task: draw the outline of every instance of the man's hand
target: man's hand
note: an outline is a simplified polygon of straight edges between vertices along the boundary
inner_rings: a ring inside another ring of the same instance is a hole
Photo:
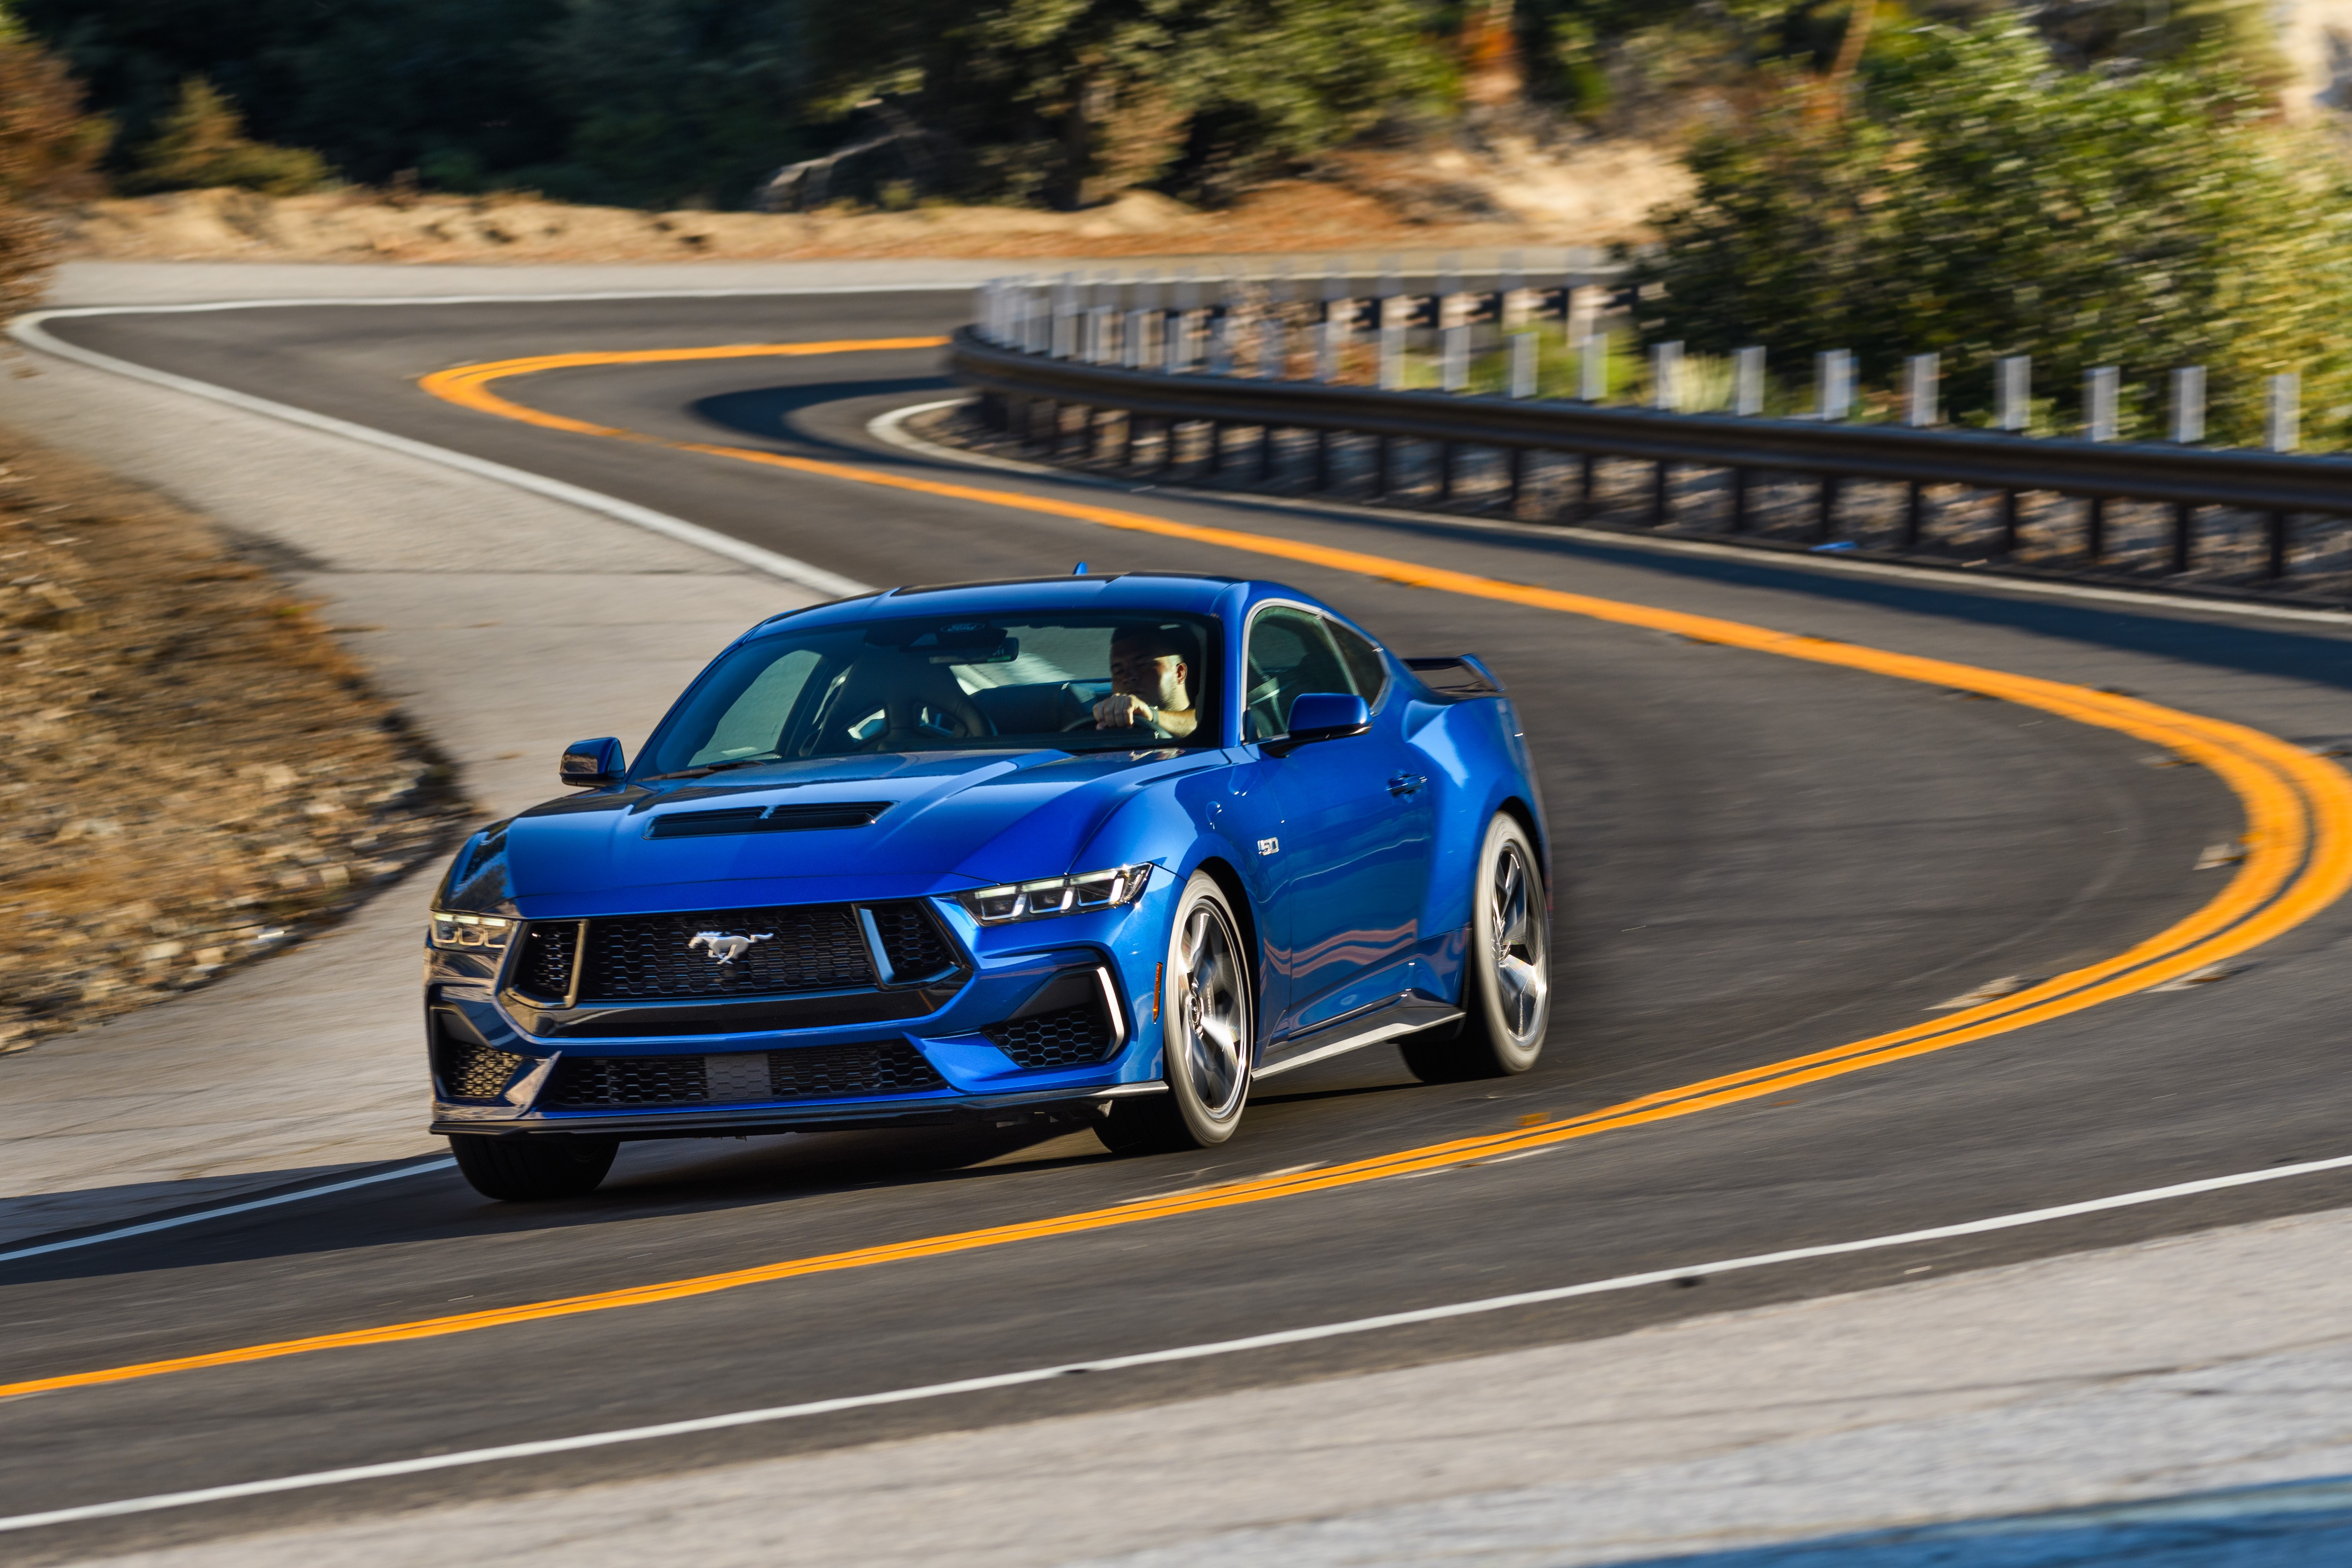
[[[1097,702],[1092,710],[1097,730],[1111,730],[1154,727],[1157,710],[1139,696],[1124,693],[1116,693]]]

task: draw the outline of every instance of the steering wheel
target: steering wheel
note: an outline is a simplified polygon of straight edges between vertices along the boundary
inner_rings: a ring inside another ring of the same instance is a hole
[[[1108,729],[1102,728],[1088,715],[1062,727],[1064,733],[1085,731],[1109,733],[1139,731],[1147,732],[1157,738],[1169,738],[1168,732],[1154,724],[1133,724]]]

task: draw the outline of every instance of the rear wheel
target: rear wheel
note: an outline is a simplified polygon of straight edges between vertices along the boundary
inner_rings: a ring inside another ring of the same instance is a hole
[[[1211,1147],[1229,1140],[1239,1124],[1248,1091],[1255,1047],[1255,1008],[1245,949],[1229,903],[1213,879],[1195,871],[1183,891],[1172,926],[1161,994],[1165,1093],[1110,1101],[1096,1126],[1098,1137],[1114,1152],[1143,1152]]]
[[[458,1134],[449,1136],[452,1153],[462,1174],[478,1192],[489,1198],[512,1201],[542,1200],[583,1196],[595,1189],[610,1169],[617,1152],[618,1139],[558,1134],[513,1139]]]
[[[1486,832],[1473,887],[1471,928],[1462,1003],[1465,1016],[1456,1028],[1407,1038],[1400,1044],[1407,1067],[1424,1082],[1459,1081],[1521,1073],[1534,1065],[1541,1051],[1549,1023],[1548,912],[1534,847],[1526,829],[1508,814],[1497,813]]]

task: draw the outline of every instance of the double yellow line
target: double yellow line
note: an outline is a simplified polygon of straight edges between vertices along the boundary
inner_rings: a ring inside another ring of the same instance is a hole
[[[1390,558],[1003,489],[925,479],[851,465],[722,446],[667,442],[663,446],[877,486],[1030,511],[1352,573],[1479,599],[1546,609],[1789,658],[1979,693],[2126,734],[2210,768],[2237,795],[2247,816],[2245,859],[2215,898],[2179,921],[2125,951],[2013,994],[1902,1029],[1666,1089],[1526,1128],[1417,1147],[1364,1160],[1069,1214],[626,1288],[1,1384],[0,1396],[110,1383],[335,1349],[400,1342],[691,1298],[769,1282],[1150,1222],[1490,1160],[1742,1101],[2053,1020],[2190,973],[2255,947],[2315,914],[2352,887],[2352,781],[2340,769],[2265,732],[2111,692],[1696,616],[1507,582]],[[541,356],[436,373],[425,388],[458,405],[561,430],[640,440],[652,438],[524,408],[487,390],[505,377],[553,368],[936,346],[937,338]]]

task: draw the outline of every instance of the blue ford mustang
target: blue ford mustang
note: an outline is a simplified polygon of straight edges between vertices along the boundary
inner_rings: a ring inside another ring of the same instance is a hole
[[[602,1181],[620,1140],[949,1121],[1083,1120],[1116,1152],[1214,1145],[1234,1134],[1253,1080],[1387,1039],[1430,1081],[1518,1072],[1533,1065],[1548,1027],[1548,864],[1543,812],[1513,708],[1475,657],[1400,659],[1330,608],[1278,584],[1205,576],[1134,574],[896,589],[773,616],[722,651],[667,713],[632,766],[609,738],[568,747],[560,777],[578,792],[482,829],[460,848],[436,897],[425,984],[436,1121],[472,1184],[493,1198],[574,1196]]]

